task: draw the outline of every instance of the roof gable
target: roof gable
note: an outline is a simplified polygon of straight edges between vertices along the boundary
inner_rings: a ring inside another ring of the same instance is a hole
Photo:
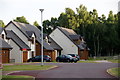
[[[71,35],[78,35],[71,29],[64,28],[62,27],[58,27],[58,28],[70,41],[71,39],[71,43],[72,41],[78,48],[78,45],[74,43],[74,42],[70,36]]]
[[[11,49],[13,48],[5,41],[1,38],[0,39],[0,48]]]
[[[6,30],[7,36],[9,38],[13,40],[20,48],[20,49],[24,49],[25,48],[29,50],[30,50],[29,46],[24,43],[13,31]]]
[[[17,22],[12,22],[26,35],[30,40],[30,38],[32,35],[32,33],[34,33],[36,37],[36,39],[40,44],[40,30],[35,26],[28,24]]]
[[[81,38],[81,36],[80,35],[76,35],[78,34],[76,33],[71,29],[64,28],[62,27],[58,27],[59,30],[70,39],[68,40],[72,40],[70,41],[72,42],[79,48],[81,49],[79,50],[85,50],[83,49],[91,50],[86,46],[88,45],[84,42],[81,42],[79,45],[74,42],[74,40],[77,40]]]
[[[57,50],[62,50],[62,48],[52,39],[49,35],[49,42],[51,43],[49,43],[51,47]]]

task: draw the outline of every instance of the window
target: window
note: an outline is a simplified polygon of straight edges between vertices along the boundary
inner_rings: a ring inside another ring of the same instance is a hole
[[[4,34],[2,34],[2,38],[4,39]]]
[[[32,44],[34,44],[34,37],[32,37]]]

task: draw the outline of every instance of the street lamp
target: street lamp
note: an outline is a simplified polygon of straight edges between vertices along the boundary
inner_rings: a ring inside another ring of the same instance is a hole
[[[42,67],[44,65],[43,62],[43,32],[42,19],[42,14],[44,10],[45,9],[39,9],[41,12],[41,59]]]

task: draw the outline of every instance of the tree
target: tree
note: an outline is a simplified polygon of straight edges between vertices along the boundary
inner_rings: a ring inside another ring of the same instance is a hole
[[[50,23],[50,25],[54,30],[58,25],[59,27],[59,24],[57,18],[53,18],[52,16]]]
[[[39,28],[40,26],[36,20],[33,24],[35,26]]]
[[[86,7],[82,5],[80,5],[79,8],[76,8],[77,14],[78,15],[77,20],[78,26],[76,27],[80,27],[78,29],[81,35],[85,37],[85,28],[87,25],[89,21],[89,12],[88,12]]]
[[[29,24],[29,23],[24,16],[20,17],[16,17],[16,19],[14,19],[14,21],[24,23]]]
[[[43,20],[43,32],[49,34],[53,31],[51,29],[50,26],[51,24],[49,20],[45,20],[44,22]]]
[[[59,17],[58,16],[58,20],[59,26],[64,27],[68,27],[69,25],[68,18],[66,13],[61,13]]]
[[[5,27],[5,25],[3,21],[1,19],[0,21],[0,27]]]

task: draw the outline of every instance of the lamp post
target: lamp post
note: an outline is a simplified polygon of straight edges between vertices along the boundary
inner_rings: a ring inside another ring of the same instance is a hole
[[[42,67],[44,65],[43,62],[43,32],[42,19],[42,14],[44,10],[45,9],[39,9],[41,12],[41,61],[42,65],[41,63]]]

